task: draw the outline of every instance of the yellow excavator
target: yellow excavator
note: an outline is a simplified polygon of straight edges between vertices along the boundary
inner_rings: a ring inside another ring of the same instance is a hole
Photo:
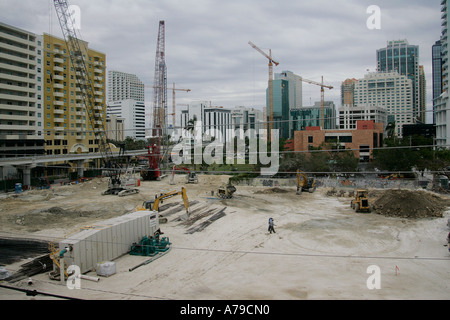
[[[188,218],[189,216],[189,203],[187,195],[186,190],[183,186],[181,191],[174,191],[164,194],[161,195],[153,200],[145,201],[143,204],[143,206],[138,208],[138,210],[144,210],[159,211],[160,203],[161,205],[162,201],[176,196],[181,194],[186,210],[186,214]],[[160,222],[168,222],[164,219],[160,218]]]
[[[307,192],[312,193],[315,191],[316,187],[316,180],[313,178],[308,178],[306,174],[303,172],[299,170],[297,170],[297,193],[298,195],[302,193],[304,191],[309,191]]]

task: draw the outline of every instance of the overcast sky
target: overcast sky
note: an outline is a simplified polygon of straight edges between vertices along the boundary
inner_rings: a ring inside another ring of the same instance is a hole
[[[186,104],[196,100],[211,101],[213,105],[230,108],[240,105],[259,108],[264,107],[268,76],[268,60],[247,44],[251,41],[265,51],[272,50],[273,58],[281,63],[273,69],[275,73],[289,70],[307,79],[320,82],[322,75],[326,84],[332,85],[335,89],[326,91],[326,100],[331,100],[340,107],[340,83],[348,78],[363,78],[367,70],[376,71],[376,50],[385,46],[388,40],[407,39],[411,45],[419,45],[420,55],[420,64],[424,65],[427,79],[427,106],[431,109],[431,47],[440,37],[440,0],[369,0],[295,0],[126,0],[70,0],[68,5],[78,5],[81,10],[81,32],[83,40],[88,41],[91,48],[104,52],[107,57],[107,69],[136,74],[146,84],[153,85],[155,56],[159,21],[164,19],[166,27],[166,60],[169,86],[175,83],[177,88],[191,89],[191,93],[177,92],[176,104]],[[0,21],[38,34],[47,33],[62,37],[52,0],[0,0]],[[320,87],[303,83],[303,103],[306,107],[320,100]],[[381,10],[381,30],[367,28],[366,22],[371,15],[366,12],[369,5],[377,5]],[[146,89],[146,101],[148,106],[152,107],[152,89]],[[172,107],[172,90],[169,94],[169,106]]]

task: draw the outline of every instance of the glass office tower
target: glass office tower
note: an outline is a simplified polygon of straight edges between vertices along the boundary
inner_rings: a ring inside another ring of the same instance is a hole
[[[378,71],[387,72],[397,71],[401,75],[407,76],[412,81],[413,93],[413,111],[415,119],[419,117],[420,91],[419,52],[419,47],[415,45],[409,45],[408,40],[399,40],[395,41],[389,41],[386,48],[384,48],[377,50],[377,59]]]
[[[273,129],[279,129],[279,137],[285,139],[289,139],[289,119],[290,121],[289,112],[290,108],[289,97],[289,84],[287,80],[279,79],[273,80],[273,118],[274,120]],[[268,88],[267,91],[267,105],[269,105],[269,100]],[[269,115],[267,117],[269,122]]]

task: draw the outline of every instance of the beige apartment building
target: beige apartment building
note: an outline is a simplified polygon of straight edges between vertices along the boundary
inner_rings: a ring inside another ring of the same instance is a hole
[[[43,88],[44,133],[46,144],[46,155],[98,152],[99,148],[95,133],[106,128],[106,107],[105,80],[106,58],[105,54],[89,48],[87,42],[82,41],[83,58],[87,66],[89,79],[94,88],[95,98],[94,110],[88,110],[85,105],[81,90],[77,83],[77,73],[72,66],[65,40],[48,34],[43,34]]]

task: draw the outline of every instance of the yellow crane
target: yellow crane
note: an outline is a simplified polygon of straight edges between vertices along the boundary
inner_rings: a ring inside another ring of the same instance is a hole
[[[268,140],[270,141],[271,134],[273,127],[273,65],[278,66],[280,62],[278,62],[272,58],[272,54],[270,48],[269,51],[269,55],[268,55],[262,50],[250,41],[249,40],[249,45],[251,46],[269,60],[269,65],[268,63],[269,71],[269,90],[268,88],[269,94],[269,111],[268,109],[269,117],[269,123]]]
[[[175,129],[176,121],[176,110],[175,105],[176,107],[175,100],[175,92],[178,91],[190,92],[192,90],[190,89],[181,89],[175,88],[175,83],[173,83],[173,113],[171,114],[173,118],[173,126]]]
[[[319,86],[321,87],[321,129],[324,130],[325,128],[325,110],[324,103],[325,105],[324,92],[324,88],[333,89],[333,87],[328,85],[325,85],[323,81],[323,75],[321,83],[314,81],[306,79],[300,77],[300,80],[307,83]]]
[[[176,91],[192,92],[191,91],[193,90],[189,89],[183,89],[175,88],[175,83],[173,83],[173,89],[172,87],[173,97],[173,113],[167,115],[172,115],[173,119],[173,126],[175,129],[176,119],[176,110],[175,105],[176,107],[175,99]],[[159,88],[152,85],[146,85],[146,87],[155,88]]]

